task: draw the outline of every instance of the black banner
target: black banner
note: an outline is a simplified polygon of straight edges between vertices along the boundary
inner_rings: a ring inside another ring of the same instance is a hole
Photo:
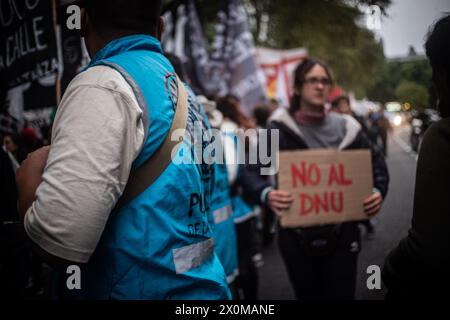
[[[28,83],[52,74],[56,74],[58,67],[57,50],[52,11],[52,2],[48,0],[0,0],[0,25],[1,29],[0,38],[0,86],[5,89],[12,88],[24,83]]]
[[[164,9],[165,29],[162,40],[162,45],[165,52],[170,53],[178,57],[183,65],[187,78],[182,80],[188,83],[197,94],[210,95],[215,95],[219,89],[219,81],[211,78],[212,71],[210,61],[208,46],[198,15],[196,2],[193,0],[185,0],[181,1],[176,1]]]

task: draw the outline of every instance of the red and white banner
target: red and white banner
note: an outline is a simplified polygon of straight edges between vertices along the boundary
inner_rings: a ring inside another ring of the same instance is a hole
[[[296,67],[307,55],[307,49],[299,48],[288,50],[278,50],[266,48],[257,48],[257,61],[260,67],[263,71],[266,79],[266,86],[267,96],[278,100],[281,106],[287,107],[293,92],[293,74]]]

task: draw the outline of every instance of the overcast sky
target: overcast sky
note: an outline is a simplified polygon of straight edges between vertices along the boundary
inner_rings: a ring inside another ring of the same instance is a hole
[[[412,45],[418,54],[423,54],[424,51],[423,46],[425,36],[429,26],[435,21],[442,16],[443,12],[450,12],[450,0],[392,0],[392,3],[387,12],[389,16],[382,19],[380,34],[383,40],[385,53],[386,57],[395,57],[407,55],[409,46]]]

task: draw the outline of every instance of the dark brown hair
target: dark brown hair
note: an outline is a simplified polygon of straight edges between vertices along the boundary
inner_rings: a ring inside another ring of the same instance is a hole
[[[336,98],[331,102],[332,108],[337,108],[340,102],[342,101],[346,101],[349,106],[350,104],[350,100],[348,96],[346,95],[342,95]]]
[[[433,71],[433,77],[440,99],[438,108],[442,117],[450,117],[450,40],[450,15],[446,15],[437,22],[429,33],[425,45],[425,50]],[[438,73],[444,74],[446,78],[446,83],[442,82],[445,81],[441,77],[435,78]]]
[[[82,0],[78,2],[81,7],[85,7],[90,17],[92,23],[99,32],[104,32],[129,31],[137,33],[156,35],[159,24],[159,20],[162,8],[162,0]]]
[[[302,87],[304,83],[307,74],[311,71],[314,66],[318,65],[324,68],[325,71],[330,80],[332,80],[332,76],[330,70],[327,65],[323,62],[317,59],[311,58],[305,58],[297,67],[294,72],[294,90],[297,88]],[[291,99],[289,112],[292,114],[300,108],[301,98],[300,94],[299,94],[294,91],[294,93]]]

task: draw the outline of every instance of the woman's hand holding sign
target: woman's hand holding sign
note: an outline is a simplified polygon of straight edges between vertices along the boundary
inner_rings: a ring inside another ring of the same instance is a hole
[[[294,200],[292,194],[289,192],[281,190],[272,190],[268,193],[267,200],[268,204],[272,211],[279,216],[281,216],[285,210],[289,209],[291,206]]]
[[[365,213],[370,217],[375,215],[378,214],[381,209],[383,198],[380,192],[376,191],[363,202],[364,208]]]
[[[291,206],[294,200],[292,195],[290,192],[281,190],[273,190],[268,193],[267,200],[269,206],[272,210],[275,213],[280,217],[286,209],[287,211]],[[365,199],[363,203],[365,213],[370,217],[374,216],[380,212],[383,202],[383,198],[380,192],[376,191],[370,196]]]

